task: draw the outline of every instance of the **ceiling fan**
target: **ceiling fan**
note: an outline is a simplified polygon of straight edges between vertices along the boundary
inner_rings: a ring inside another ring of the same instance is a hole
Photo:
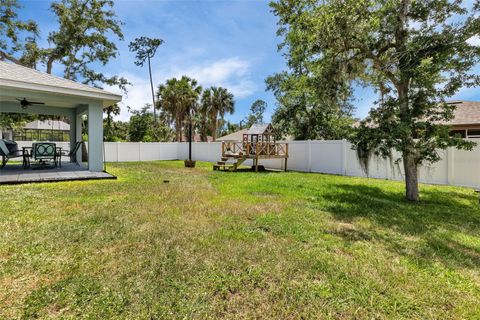
[[[20,102],[21,108],[25,110],[28,107],[32,105],[42,105],[45,103],[41,102],[35,102],[26,100],[26,98],[22,98],[24,99],[16,99]]]

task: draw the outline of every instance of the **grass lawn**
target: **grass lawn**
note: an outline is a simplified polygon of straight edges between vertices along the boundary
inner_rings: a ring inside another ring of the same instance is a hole
[[[403,200],[404,185],[398,182],[327,175],[296,173],[213,172],[208,163],[190,171],[182,168],[183,162],[153,162],[147,163],[109,164],[109,171],[120,177],[117,181],[74,182],[0,187],[0,319],[31,318],[127,318],[131,319],[206,318],[238,318],[413,319],[480,319],[480,211],[475,193],[470,189],[436,186],[421,186],[422,204],[410,204]]]

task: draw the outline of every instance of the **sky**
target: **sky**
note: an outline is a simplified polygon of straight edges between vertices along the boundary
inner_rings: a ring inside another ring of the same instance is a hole
[[[147,67],[139,67],[134,64],[135,54],[128,51],[128,43],[137,37],[144,36],[164,39],[164,43],[158,50],[152,62],[152,73],[155,87],[167,79],[184,75],[197,79],[203,87],[216,86],[225,87],[235,95],[235,113],[226,117],[229,121],[238,122],[246,117],[253,102],[258,99],[266,100],[268,107],[264,118],[268,122],[275,109],[275,99],[271,92],[266,91],[265,79],[269,76],[286,69],[285,60],[277,49],[281,39],[276,36],[277,20],[268,6],[268,1],[255,0],[115,0],[114,10],[120,20],[124,22],[122,29],[125,37],[124,41],[115,40],[121,55],[100,69],[107,75],[117,75],[125,77],[133,84],[128,87],[128,94],[123,98],[121,115],[116,118],[124,121],[131,117],[126,107],[139,109],[152,101]],[[48,32],[56,28],[55,16],[49,11],[50,0],[19,0],[22,7],[20,14],[21,19],[33,19],[39,23],[41,34],[40,44],[47,46]],[[356,86],[354,92],[355,117],[364,118],[376,99],[376,95],[371,89]],[[453,98],[467,100],[480,100],[480,89],[463,89]],[[111,91],[117,91],[117,88],[106,88]]]

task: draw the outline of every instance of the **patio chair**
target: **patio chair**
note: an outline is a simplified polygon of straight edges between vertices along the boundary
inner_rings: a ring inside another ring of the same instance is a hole
[[[61,156],[67,156],[70,158],[70,162],[74,162],[78,165],[80,165],[77,159],[77,154],[84,142],[82,141],[77,141],[74,146],[71,150],[67,152],[68,151],[63,152],[59,155],[61,159]]]
[[[33,143],[32,148],[32,152],[31,156],[34,160],[39,162],[40,163],[45,164],[47,160],[48,161],[53,161],[55,168],[58,165],[57,160],[58,155],[56,145],[55,143],[47,142],[41,142],[37,143]]]
[[[23,157],[23,152],[22,150],[18,148],[18,144],[16,142],[8,140],[0,139],[0,155],[2,158],[2,160],[0,165],[0,169],[4,167],[10,159]]]

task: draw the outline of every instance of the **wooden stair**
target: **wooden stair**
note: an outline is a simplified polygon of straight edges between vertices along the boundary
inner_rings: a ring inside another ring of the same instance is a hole
[[[246,156],[232,156],[230,157],[222,157],[220,161],[213,165],[213,170],[220,170],[233,172],[236,171],[239,166],[246,160]],[[233,159],[233,161],[230,160]]]

